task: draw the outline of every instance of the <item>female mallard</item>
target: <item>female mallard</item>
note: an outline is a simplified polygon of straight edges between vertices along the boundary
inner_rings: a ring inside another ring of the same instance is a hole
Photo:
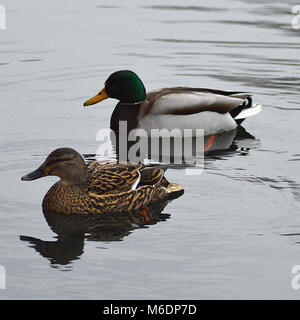
[[[141,79],[134,72],[127,70],[114,72],[106,81],[104,88],[95,96],[84,103],[85,107],[99,102],[109,97],[118,99],[119,101],[113,112],[110,125],[111,129],[118,133],[119,121],[127,121],[127,127],[129,131],[136,128],[143,128],[150,134],[152,129],[161,129],[165,128],[171,130],[176,128],[183,129],[204,129],[205,135],[209,135],[232,130],[247,117],[257,114],[261,110],[261,106],[257,104],[252,104],[251,94],[240,92],[232,92],[212,89],[183,87],[164,88],[147,93]]]
[[[95,161],[87,165],[80,154],[72,148],[59,148],[52,152],[38,169],[22,177],[21,180],[26,181],[34,180],[49,175],[60,177],[61,180],[55,183],[49,190],[44,197],[42,206],[44,210],[58,213],[71,214],[97,214],[141,210],[142,214],[145,215],[145,208],[155,202],[161,200],[165,200],[177,197],[183,193],[183,187],[178,184],[168,182],[164,176],[164,170],[157,167],[151,167],[140,164],[121,164],[111,161],[107,161],[101,162]]]

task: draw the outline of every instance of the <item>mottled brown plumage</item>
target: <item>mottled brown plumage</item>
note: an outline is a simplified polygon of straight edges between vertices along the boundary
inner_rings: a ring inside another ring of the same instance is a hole
[[[87,166],[79,153],[73,149],[67,148],[61,148],[52,152],[41,166],[33,172],[23,177],[22,180],[32,180],[49,175],[54,175],[58,176],[62,179],[55,183],[46,194],[43,200],[43,209],[49,211],[64,214],[99,214],[141,210],[145,207],[157,201],[167,199],[183,193],[183,186],[168,182],[164,176],[164,170],[157,167],[152,167],[131,163],[121,164],[111,161],[104,161],[102,162],[94,161]]]

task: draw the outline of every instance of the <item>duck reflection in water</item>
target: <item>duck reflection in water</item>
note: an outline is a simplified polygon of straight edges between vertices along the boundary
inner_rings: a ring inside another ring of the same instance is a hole
[[[100,146],[96,154],[87,154],[83,157],[88,161],[92,161],[104,157],[116,158],[120,161],[129,161],[139,163],[163,163],[172,168],[181,169],[196,167],[204,164],[204,162],[219,159],[237,154],[246,155],[251,148],[256,149],[260,142],[240,125],[236,129],[219,134],[207,136],[191,137],[174,136],[156,137],[143,136],[138,130],[136,135],[124,137],[119,135],[113,131],[107,131],[106,136],[98,136],[100,142]]]
[[[136,229],[146,227],[168,220],[171,214],[162,213],[164,209],[171,200],[157,202],[150,206],[147,215],[149,219],[148,222],[137,212],[125,212],[119,215],[111,214],[106,214],[105,216],[85,215],[65,215],[43,210],[44,216],[51,230],[57,234],[57,241],[47,241],[29,236],[20,235],[20,240],[28,242],[30,247],[34,248],[39,254],[50,261],[52,267],[59,268],[62,266],[69,268],[72,261],[79,259],[84,252],[84,245],[85,241],[99,241],[103,242],[120,241],[131,234]]]

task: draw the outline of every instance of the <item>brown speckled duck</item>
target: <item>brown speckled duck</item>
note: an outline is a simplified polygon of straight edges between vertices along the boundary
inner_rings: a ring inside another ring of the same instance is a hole
[[[102,162],[94,161],[88,165],[84,161],[81,155],[73,149],[69,148],[60,148],[53,151],[39,168],[32,172],[22,177],[21,180],[28,181],[51,175],[60,177],[60,180],[53,185],[46,194],[42,204],[43,210],[54,212],[61,214],[92,214],[115,213],[127,211],[139,211],[147,222],[147,214],[148,206],[157,201],[175,198],[183,194],[183,187],[178,184],[168,182],[164,176],[164,170],[158,167],[152,167],[133,163],[120,164],[114,161],[104,161]]]

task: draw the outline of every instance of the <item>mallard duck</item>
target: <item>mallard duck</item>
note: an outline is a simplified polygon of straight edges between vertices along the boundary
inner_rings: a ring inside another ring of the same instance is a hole
[[[49,155],[41,166],[34,171],[22,177],[21,180],[28,181],[51,175],[60,177],[60,181],[56,182],[49,190],[44,197],[42,205],[43,210],[65,214],[99,214],[141,210],[141,213],[147,221],[147,211],[150,205],[156,201],[169,199],[177,197],[183,193],[183,187],[178,184],[168,182],[164,175],[164,169],[155,166],[151,167],[140,164],[134,164],[130,163],[120,164],[114,161],[94,161],[87,165],[80,154],[72,148],[60,148],[55,150]]]
[[[90,106],[110,97],[120,100],[112,114],[110,124],[111,129],[118,133],[119,127],[119,121],[127,121],[127,127],[128,131],[137,128],[141,128],[145,130],[150,134],[152,129],[160,129],[165,128],[171,130],[176,128],[183,129],[204,129],[204,135],[210,135],[232,130],[247,117],[257,114],[261,109],[261,105],[256,104],[252,104],[252,99],[250,94],[241,92],[226,91],[202,88],[180,87],[165,88],[152,91],[146,94],[146,90],[142,81],[134,72],[127,70],[113,72],[105,82],[105,87],[96,95],[84,103],[84,106]]]

